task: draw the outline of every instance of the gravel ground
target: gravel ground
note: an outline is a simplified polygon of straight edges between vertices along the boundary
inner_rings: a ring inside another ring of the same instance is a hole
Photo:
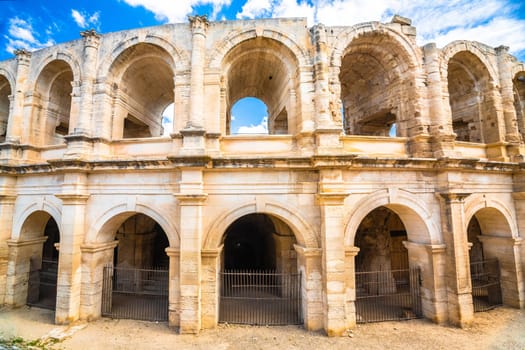
[[[360,325],[344,337],[328,338],[320,332],[308,332],[300,327],[293,326],[281,327],[259,327],[226,325],[222,324],[215,329],[202,331],[198,336],[178,334],[164,323],[160,323],[124,320],[103,319],[88,323],[79,322],[69,326],[58,326],[53,324],[53,312],[42,309],[24,307],[17,309],[0,309],[0,337],[4,339],[4,346],[0,341],[0,349],[10,348],[6,339],[15,339],[21,349],[29,343],[40,349],[73,349],[77,350],[110,349],[207,349],[223,350],[230,349],[246,350],[251,349],[378,349],[486,349],[525,350],[525,310],[519,310],[502,307],[483,313],[477,313],[472,327],[465,329],[436,325],[426,320],[416,320],[397,322],[388,322]]]

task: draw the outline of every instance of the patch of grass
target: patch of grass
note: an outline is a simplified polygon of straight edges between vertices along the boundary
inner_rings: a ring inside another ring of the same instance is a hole
[[[27,341],[20,337],[14,337],[9,339],[5,339],[0,336],[0,350],[45,350],[52,349],[51,346],[57,344],[60,340],[53,338],[49,338],[44,340],[40,339],[33,340]]]

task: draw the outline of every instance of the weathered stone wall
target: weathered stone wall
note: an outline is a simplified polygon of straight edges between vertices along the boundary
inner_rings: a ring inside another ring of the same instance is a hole
[[[525,244],[521,244],[525,225],[524,65],[516,61],[504,46],[495,49],[473,41],[458,41],[438,49],[433,43],[418,48],[410,20],[395,15],[391,23],[370,22],[348,27],[307,26],[305,18],[212,22],[197,16],[183,23],[104,34],[84,31],[81,39],[32,52],[18,50],[15,57],[0,64],[0,304],[25,305],[30,261],[40,259],[46,223],[52,216],[60,230],[59,266],[56,323],[101,317],[102,266],[112,263],[115,245],[123,249],[122,263],[145,264],[153,257],[131,253],[125,258],[125,248],[146,249],[152,242],[136,244],[136,234],[149,235],[157,224],[169,240],[169,324],[186,334],[217,326],[219,310],[219,273],[224,267],[224,235],[235,221],[250,214],[265,214],[273,223],[277,270],[301,273],[304,326],[310,330],[324,329],[328,335],[339,335],[356,324],[356,268],[370,249],[358,243],[359,226],[375,231],[381,226],[366,217],[376,209],[396,214],[387,226],[390,231],[406,231],[406,237],[389,243],[408,256],[409,266],[421,268],[423,314],[435,322],[466,326],[473,320],[468,230],[473,217],[478,221],[483,254],[500,259],[504,304],[525,307]],[[259,97],[268,106],[270,135],[231,135],[231,107],[242,97]],[[174,102],[174,124],[169,136],[162,136],[161,112]],[[127,228],[136,213],[147,217],[140,227]]]

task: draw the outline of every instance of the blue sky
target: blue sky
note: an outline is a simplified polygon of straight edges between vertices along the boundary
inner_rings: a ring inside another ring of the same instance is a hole
[[[64,1],[52,0],[45,1],[27,0],[0,0],[0,60],[12,58],[12,50],[23,47],[32,50],[80,38],[79,31],[92,28],[103,33],[167,23],[185,22],[188,15],[207,14],[211,20],[225,20],[268,17],[306,17],[310,26],[318,22],[328,25],[350,25],[367,21],[389,21],[394,13],[411,18],[418,31],[417,41],[420,45],[435,41],[439,48],[456,39],[478,40],[491,46],[508,45],[512,53],[521,61],[525,61],[525,2],[520,0],[369,0],[93,0]],[[260,110],[255,117],[249,118],[243,125],[254,126],[257,131],[263,123]]]

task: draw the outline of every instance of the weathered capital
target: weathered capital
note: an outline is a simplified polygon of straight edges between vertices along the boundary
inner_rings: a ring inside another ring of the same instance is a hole
[[[200,34],[205,36],[209,25],[209,21],[206,15],[197,15],[195,16],[188,16],[188,18],[190,22],[193,33],[194,34]]]
[[[100,43],[100,34],[99,34],[93,29],[89,29],[91,30],[81,31],[80,34],[84,39],[84,44],[87,48],[88,47],[98,48]]]
[[[18,49],[14,50],[14,54],[15,54],[19,65],[26,65],[28,66],[30,62],[30,60],[32,53],[26,49],[24,48],[20,48],[22,49]]]
[[[466,198],[472,193],[452,193],[448,192],[446,193],[442,192],[438,194],[448,203],[459,203],[463,202],[465,198]]]

